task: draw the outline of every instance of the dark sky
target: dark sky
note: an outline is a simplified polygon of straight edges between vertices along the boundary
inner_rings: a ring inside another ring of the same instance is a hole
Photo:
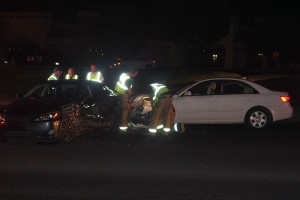
[[[134,38],[142,34],[149,34],[154,37],[183,40],[187,38],[193,38],[198,37],[206,40],[219,38],[228,31],[230,15],[236,15],[240,16],[240,22],[243,23],[251,22],[255,17],[290,17],[298,21],[300,17],[300,0],[294,0],[233,0],[207,1],[205,4],[204,1],[170,0],[123,0],[121,1],[111,0],[13,0],[2,0],[2,4],[0,10],[7,11],[53,11],[57,20],[76,21],[76,15],[78,10],[89,11],[96,11],[99,13],[98,24],[94,25],[102,31],[104,27],[108,31],[114,32],[117,31]]]
[[[185,23],[198,23],[204,21],[199,18],[205,18],[208,20],[216,18],[228,18],[229,15],[237,15],[246,19],[250,19],[254,17],[277,16],[290,16],[300,18],[300,0],[225,0],[203,1],[169,0],[124,0],[120,1],[114,0],[33,0],[1,0],[1,5],[0,10],[13,11],[40,11],[53,11],[61,16],[72,17],[79,10],[84,10],[97,11],[109,20],[112,16],[121,18],[123,17],[130,16],[133,18],[139,18],[146,23],[158,23],[162,20],[168,20],[172,21],[172,18]],[[213,19],[211,23],[217,23]]]
[[[260,16],[273,15],[293,15],[295,14],[299,16],[300,1],[296,0],[248,0],[244,1],[238,0],[207,1],[207,4],[202,1],[194,1],[172,0],[122,0],[124,1],[108,0],[105,1],[101,0],[2,0],[0,11],[1,10],[57,10],[61,9],[68,10],[95,10],[100,11],[107,8],[115,7],[116,10],[128,6],[133,6],[145,12],[150,12],[157,6],[166,5],[171,8],[175,6],[181,5],[183,9],[197,8],[202,12],[208,9],[212,8],[216,5],[225,3],[229,6],[223,9],[229,8],[229,12],[241,15],[247,15],[252,16],[256,15]]]

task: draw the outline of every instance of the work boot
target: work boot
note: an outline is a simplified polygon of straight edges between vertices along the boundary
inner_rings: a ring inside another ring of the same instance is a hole
[[[157,130],[155,129],[149,129],[148,131],[148,135],[155,136],[157,134]]]
[[[121,134],[125,134],[127,132],[128,128],[129,127],[124,126],[120,126],[119,129],[119,133]]]
[[[163,133],[161,134],[166,135],[170,135],[171,131],[171,129],[169,128],[163,128]]]

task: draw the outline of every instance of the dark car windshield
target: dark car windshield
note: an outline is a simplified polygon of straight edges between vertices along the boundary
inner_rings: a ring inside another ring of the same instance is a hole
[[[50,84],[44,84],[38,85],[33,88],[28,92],[24,95],[24,98],[44,99],[63,98],[71,98],[76,96],[78,85],[76,84],[61,83],[63,84],[58,84],[54,85]]]

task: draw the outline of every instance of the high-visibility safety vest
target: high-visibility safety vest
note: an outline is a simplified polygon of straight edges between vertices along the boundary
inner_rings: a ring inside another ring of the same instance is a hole
[[[128,73],[122,73],[120,76],[120,77],[116,85],[115,90],[116,92],[117,90],[118,94],[125,94],[129,88],[126,85],[126,81],[130,79],[130,75],[129,77]],[[129,87],[132,88],[132,85]]]
[[[102,83],[104,80],[103,75],[102,77],[101,71],[100,73],[99,71],[95,73],[89,72],[86,77],[86,80],[95,81]]]
[[[75,75],[71,77],[69,74],[66,74],[65,79],[68,80],[72,79],[73,80],[77,80],[78,79],[78,75]]]
[[[154,105],[158,102],[159,98],[162,94],[170,91],[165,85],[157,83],[153,83],[149,85],[152,87],[152,88],[154,92],[154,95],[152,100],[153,100]]]
[[[52,75],[47,79],[48,81],[53,80],[58,80],[58,79],[54,74],[50,74]]]

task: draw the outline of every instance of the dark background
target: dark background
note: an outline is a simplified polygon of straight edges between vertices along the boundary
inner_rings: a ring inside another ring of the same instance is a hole
[[[157,0],[147,1],[123,1],[71,0],[36,1],[32,0],[23,1],[15,0],[4,0],[1,5],[0,11],[51,11],[55,13],[55,20],[61,22],[76,23],[77,11],[82,10],[99,12],[99,16],[94,27],[95,35],[98,35],[98,40],[104,40],[108,36],[115,38],[117,40],[126,40],[130,39],[134,40],[147,38],[164,39],[179,41],[183,41],[190,40],[196,37],[203,42],[209,42],[221,38],[228,30],[229,20],[229,16],[234,15],[240,16],[242,24],[249,24],[253,23],[254,17],[272,17],[276,18],[283,17],[289,17],[289,23],[284,31],[299,32],[299,17],[300,5],[299,1],[293,0],[285,1],[281,0],[249,1],[228,0],[222,1],[192,1],[167,0],[161,1]]]
[[[228,0],[222,1],[186,1],[172,0],[124,1],[68,0],[38,1],[30,0],[26,1],[6,0],[1,3],[0,11],[50,11],[53,15],[52,21],[53,26],[47,37],[51,39],[58,37],[62,39],[76,39],[81,45],[81,51],[77,56],[61,55],[54,55],[51,64],[56,60],[65,60],[65,64],[88,66],[92,62],[108,65],[112,63],[120,56],[123,60],[135,55],[141,48],[146,46],[145,41],[173,42],[179,52],[175,57],[183,56],[176,63],[182,62],[175,67],[183,68],[190,67],[203,68],[207,67],[214,68],[227,68],[225,54],[230,55],[227,48],[232,44],[238,53],[232,57],[240,62],[239,56],[246,60],[242,68],[239,63],[233,63],[234,67],[247,69],[258,68],[263,68],[266,59],[270,68],[279,68],[287,70],[291,67],[299,69],[300,35],[299,22],[300,5],[299,1],[291,0],[285,1],[281,0],[249,1]],[[80,22],[78,13],[84,11],[96,11],[97,15],[88,27],[92,40],[89,45],[80,37],[78,31],[70,34],[67,27]],[[219,41],[226,38],[230,32],[232,24],[231,16],[236,16],[238,20],[237,31],[234,35],[234,39],[229,43],[220,45]],[[101,60],[94,59],[92,55],[82,55],[89,54],[88,50],[94,48],[103,51],[108,57]],[[5,24],[0,24],[4,28],[0,32],[0,36],[10,34],[5,28]],[[54,26],[64,24],[62,33]],[[212,54],[218,54],[218,62],[212,60]],[[274,58],[274,53],[279,53],[279,59]],[[83,61],[73,61],[81,56]],[[158,54],[150,57],[164,57]],[[264,56],[258,57],[261,52]]]

